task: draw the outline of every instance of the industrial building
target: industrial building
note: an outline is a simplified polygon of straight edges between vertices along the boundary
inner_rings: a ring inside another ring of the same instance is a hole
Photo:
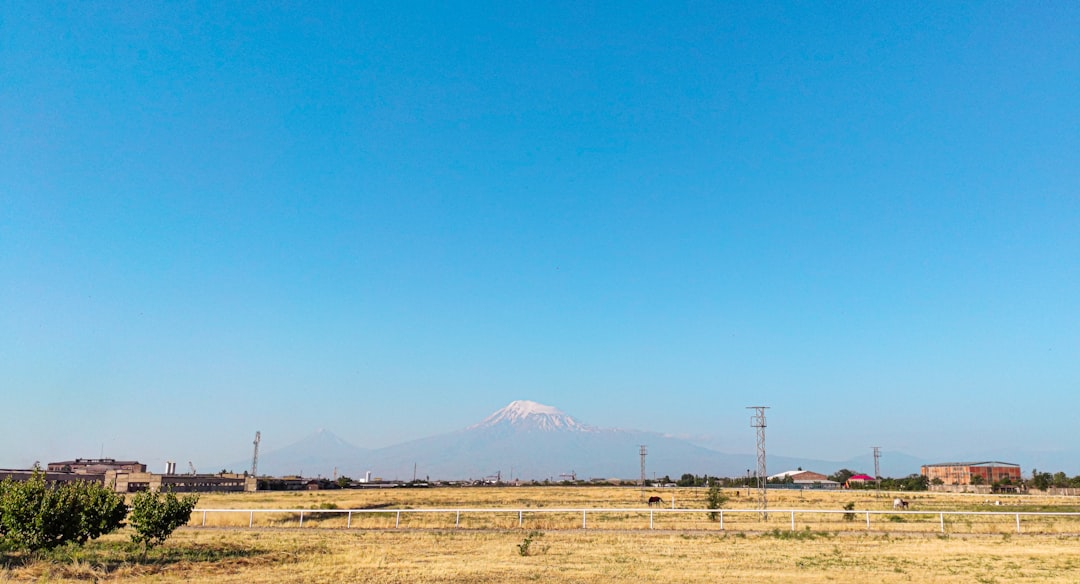
[[[0,480],[7,478],[17,481],[29,480],[36,473],[43,473],[45,481],[52,483],[76,481],[88,481],[97,482],[120,494],[144,491],[199,492],[255,492],[259,483],[254,476],[231,473],[209,474],[175,474],[175,464],[169,463],[167,474],[146,473],[146,466],[136,461],[118,461],[111,459],[75,459],[75,460],[49,463],[46,469],[0,469]]]
[[[18,482],[29,480],[36,472],[44,474],[44,479],[50,483],[55,483],[77,481],[82,481],[103,482],[104,478],[104,474],[95,474],[64,472],[43,471],[39,469],[0,469],[0,481],[7,479]]]
[[[90,474],[101,475],[108,471],[146,472],[146,465],[135,461],[119,461],[110,458],[90,459],[78,458],[74,460],[48,463],[47,472],[68,472],[78,474]]]
[[[257,481],[255,477],[241,474],[225,473],[213,475],[199,474],[161,474],[142,472],[109,471],[104,474],[104,484],[112,487],[116,493],[130,493],[144,491],[160,492],[165,491],[178,492],[254,492],[257,488]]]
[[[932,483],[939,478],[942,485],[963,486],[981,483],[987,485],[1004,482],[1016,484],[1022,480],[1021,469],[1018,464],[994,461],[987,462],[959,462],[925,465],[921,467],[921,474]]]

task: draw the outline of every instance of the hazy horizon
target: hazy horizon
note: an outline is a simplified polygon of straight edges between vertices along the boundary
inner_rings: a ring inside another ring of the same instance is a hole
[[[59,2],[0,5],[0,229],[0,377],[6,419],[0,426],[0,465],[102,455],[148,462],[243,460],[258,429],[265,448],[292,443],[320,427],[372,449],[463,428],[517,398],[551,404],[590,424],[686,435],[728,452],[754,451],[747,406],[770,405],[768,447],[789,456],[823,459],[881,448],[939,460],[971,453],[1078,452],[1073,433],[1080,394],[1080,6],[1071,3],[918,5],[812,4],[445,5],[437,3],[254,5],[105,5]]]

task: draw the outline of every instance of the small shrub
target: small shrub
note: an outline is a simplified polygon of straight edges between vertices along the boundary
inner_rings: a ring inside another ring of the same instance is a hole
[[[133,500],[130,518],[131,525],[135,531],[131,538],[136,545],[141,544],[144,558],[148,549],[164,542],[176,528],[187,523],[198,500],[198,495],[191,495],[179,498],[172,492],[161,493],[145,491],[136,494]]]
[[[728,498],[722,491],[718,483],[714,482],[710,486],[707,495],[707,508],[712,509],[719,509],[727,502]],[[708,513],[710,520],[716,521],[719,517],[719,513],[713,512]]]
[[[529,533],[524,539],[522,543],[517,545],[519,555],[523,556],[528,556],[533,555],[532,545],[535,540],[543,536],[542,532],[534,530]]]
[[[855,502],[849,502],[843,505],[843,509],[846,511],[853,511],[855,506]],[[847,521],[852,521],[856,518],[854,513],[843,513],[843,519]]]

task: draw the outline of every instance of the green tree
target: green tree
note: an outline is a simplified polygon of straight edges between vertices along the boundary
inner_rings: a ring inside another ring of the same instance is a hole
[[[855,472],[846,468],[844,468],[839,470],[834,474],[828,477],[828,479],[842,484],[846,483],[848,479],[856,474]]]
[[[676,483],[679,487],[691,487],[695,485],[696,479],[695,475],[688,473],[684,473]]]
[[[17,482],[7,479],[0,484],[0,538],[10,547],[32,551],[52,549],[69,543],[82,544],[121,527],[127,511],[122,498],[99,483],[88,481],[73,481],[53,485],[46,482],[43,472],[35,472],[28,481]]]
[[[1053,479],[1051,473],[1045,472],[1041,473],[1034,469],[1033,468],[1032,474],[1031,487],[1040,490],[1045,490],[1050,487]]]
[[[1052,484],[1053,487],[1069,487],[1069,481],[1067,475],[1063,472],[1059,471],[1053,475]]]
[[[142,545],[144,558],[148,549],[164,542],[176,528],[186,524],[190,519],[191,513],[198,501],[198,495],[191,495],[179,498],[172,492],[160,493],[145,491],[136,494],[133,500],[130,517],[130,523],[135,532],[131,537],[134,544]]]
[[[728,496],[724,494],[718,482],[713,481],[710,485],[706,497],[707,508],[712,509],[719,509],[728,501]],[[714,521],[718,519],[720,513],[714,512],[709,512],[709,519]]]

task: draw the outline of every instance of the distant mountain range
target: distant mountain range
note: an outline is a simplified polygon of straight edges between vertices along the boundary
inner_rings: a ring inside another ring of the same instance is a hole
[[[719,476],[744,476],[748,469],[756,469],[755,454],[729,454],[699,446],[688,441],[653,432],[599,428],[581,422],[554,407],[523,400],[513,402],[478,423],[460,430],[374,450],[355,447],[325,429],[286,447],[260,454],[258,474],[273,475],[332,476],[333,472],[358,479],[370,471],[374,477],[390,480],[433,479],[448,480],[480,479],[498,476],[505,480],[559,480],[571,474],[579,479],[600,478],[634,479],[640,476],[640,445],[647,446],[646,473],[649,478],[667,476],[676,478],[685,473]],[[830,474],[842,468],[873,473],[873,460],[869,455],[843,461],[826,461],[770,455],[768,459],[768,474],[799,468]],[[905,454],[884,452],[880,465],[884,476],[904,476],[918,471],[925,462]],[[238,461],[225,468],[250,469],[250,461]]]

